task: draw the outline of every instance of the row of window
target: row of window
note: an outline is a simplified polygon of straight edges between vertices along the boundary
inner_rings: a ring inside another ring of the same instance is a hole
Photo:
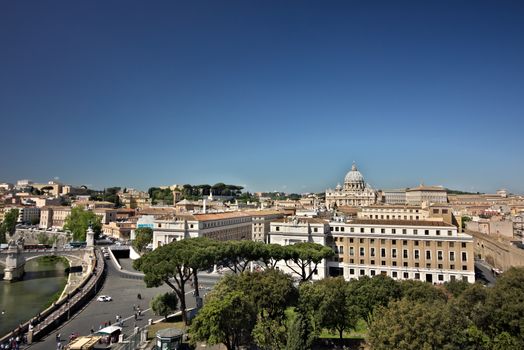
[[[410,264],[409,262],[405,261],[402,263],[402,267],[407,268],[409,267],[420,268],[423,266],[428,269],[435,268],[440,269],[444,269],[444,264],[442,263],[435,264],[429,263],[422,265],[418,262],[414,262]],[[363,259],[360,259],[358,265],[374,265],[378,264],[373,258],[367,262]],[[390,265],[388,265],[385,260],[381,260],[380,263],[381,266],[390,266],[396,267],[400,266],[396,261],[392,261]],[[332,261],[339,262],[345,262],[344,258],[341,257],[337,258],[333,258]],[[455,264],[449,264],[449,269],[454,270],[457,268]],[[466,265],[461,265],[462,271],[468,271],[468,266]],[[350,258],[348,261],[349,264],[357,264],[353,258]]]
[[[409,259],[409,249],[402,249],[402,259]],[[413,249],[413,259],[420,259],[420,249]],[[432,260],[432,250],[425,250],[425,260]],[[377,249],[372,246],[369,250],[369,255],[372,257],[376,257]],[[449,252],[449,261],[455,261],[456,257],[456,254],[453,250]],[[344,252],[344,246],[335,246],[335,251],[342,255]],[[380,248],[380,257],[385,258],[387,257],[387,253],[386,248]],[[438,249],[437,254],[437,260],[443,260],[444,251]],[[397,258],[397,249],[392,247],[391,252],[391,258]],[[359,247],[359,256],[364,257],[365,255],[365,247]],[[355,256],[355,247],[349,247],[349,256]],[[467,252],[461,252],[462,261],[467,261]]]
[[[448,237],[453,235],[453,230],[441,230],[439,229],[435,230],[423,229],[425,230],[413,229],[381,228],[382,229],[369,228],[359,227],[361,228],[350,227],[349,232],[353,233],[357,232],[362,233],[371,233],[392,234],[397,234],[397,233],[418,235],[419,233],[426,235],[434,234],[438,236],[443,235],[447,233]],[[345,227],[343,226],[331,226],[330,229],[333,232],[346,232]],[[278,232],[278,226],[277,229]]]
[[[400,278],[407,279],[412,278],[416,280],[420,280],[422,275],[418,272],[413,273],[405,272],[400,273],[396,271],[391,271],[391,277],[395,279]],[[432,282],[435,277],[436,281],[443,282],[444,280],[444,274],[431,274],[425,273],[425,280]],[[366,272],[364,269],[359,269],[357,273],[361,276],[365,276]],[[356,269],[349,269],[349,274],[353,276],[356,275]],[[374,270],[370,270],[370,275],[375,276],[378,271]],[[387,271],[380,271],[379,273],[383,275],[388,275]],[[466,282],[468,281],[467,276],[462,276],[462,280]],[[456,276],[451,275],[449,280],[456,280]]]
[[[372,212],[392,212],[399,211],[413,213],[418,213],[419,211],[419,209],[407,209],[401,210],[397,209],[385,208],[374,208],[370,209],[366,209],[365,211]]]
[[[203,227],[206,228],[231,225],[242,223],[251,222],[251,218],[247,217],[248,218],[229,219],[225,220],[213,221],[206,223],[204,223]]]
[[[413,216],[414,215],[391,215],[391,219],[404,220],[418,220],[421,218],[417,215]],[[390,215],[380,215],[376,214],[374,215],[364,215],[365,218],[373,219],[384,219],[388,220],[390,219]]]
[[[384,239],[380,239],[380,244],[385,246],[386,241],[390,241],[392,245],[397,245],[397,239],[388,240]],[[334,237],[334,242],[344,242],[344,237]],[[365,244],[367,239],[363,238],[359,238],[358,241],[361,244]],[[431,240],[424,240],[421,242],[425,242],[425,246],[431,246]],[[443,247],[443,242],[441,241],[436,241],[437,247]],[[448,246],[451,248],[455,247],[455,242],[448,242]],[[414,246],[419,246],[421,241],[417,240],[413,241]],[[375,244],[376,240],[373,238],[369,239],[369,244]],[[407,246],[409,241],[410,240],[402,240],[402,245]],[[461,242],[461,247],[466,249],[467,244],[466,242]],[[349,243],[354,243],[356,239],[352,238],[349,238]]]

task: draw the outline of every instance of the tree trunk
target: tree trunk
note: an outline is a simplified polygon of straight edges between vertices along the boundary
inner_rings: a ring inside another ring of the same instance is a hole
[[[189,325],[189,321],[187,317],[186,304],[184,289],[182,288],[179,296],[180,302],[180,309],[182,314],[182,318],[185,325],[187,326]]]
[[[194,292],[195,297],[199,297],[199,286],[197,273],[198,271],[197,269],[193,269],[193,282],[195,293]]]
[[[181,276],[179,285],[180,289],[180,296],[179,294],[182,316],[185,326],[189,325],[189,321],[187,317],[187,313],[186,308],[187,308],[186,304],[185,295],[185,286],[183,278]]]
[[[343,338],[343,329],[339,329],[339,334],[341,341]]]

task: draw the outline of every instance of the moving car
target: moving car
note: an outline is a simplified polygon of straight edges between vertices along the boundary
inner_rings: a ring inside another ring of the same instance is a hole
[[[112,301],[112,298],[109,296],[104,295],[100,295],[97,299],[97,301],[102,302],[108,302]]]

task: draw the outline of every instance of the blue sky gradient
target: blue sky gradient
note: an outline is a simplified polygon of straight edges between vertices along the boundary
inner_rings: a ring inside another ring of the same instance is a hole
[[[422,183],[474,191],[491,192],[503,187],[524,194],[524,2],[520,1],[174,1],[1,1],[0,6],[0,115],[1,119],[0,182],[26,178],[42,182],[57,176],[65,183],[88,184],[99,188],[115,185],[147,189],[153,185],[224,182],[245,185],[251,191],[283,190],[297,192],[320,191],[338,184],[355,160],[369,183],[376,188],[407,187]]]

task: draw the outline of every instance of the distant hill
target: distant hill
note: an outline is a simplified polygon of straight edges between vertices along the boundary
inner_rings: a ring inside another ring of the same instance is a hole
[[[450,189],[446,188],[446,192],[449,194],[463,195],[474,194],[483,194],[485,193],[477,192],[469,192],[457,190]]]

